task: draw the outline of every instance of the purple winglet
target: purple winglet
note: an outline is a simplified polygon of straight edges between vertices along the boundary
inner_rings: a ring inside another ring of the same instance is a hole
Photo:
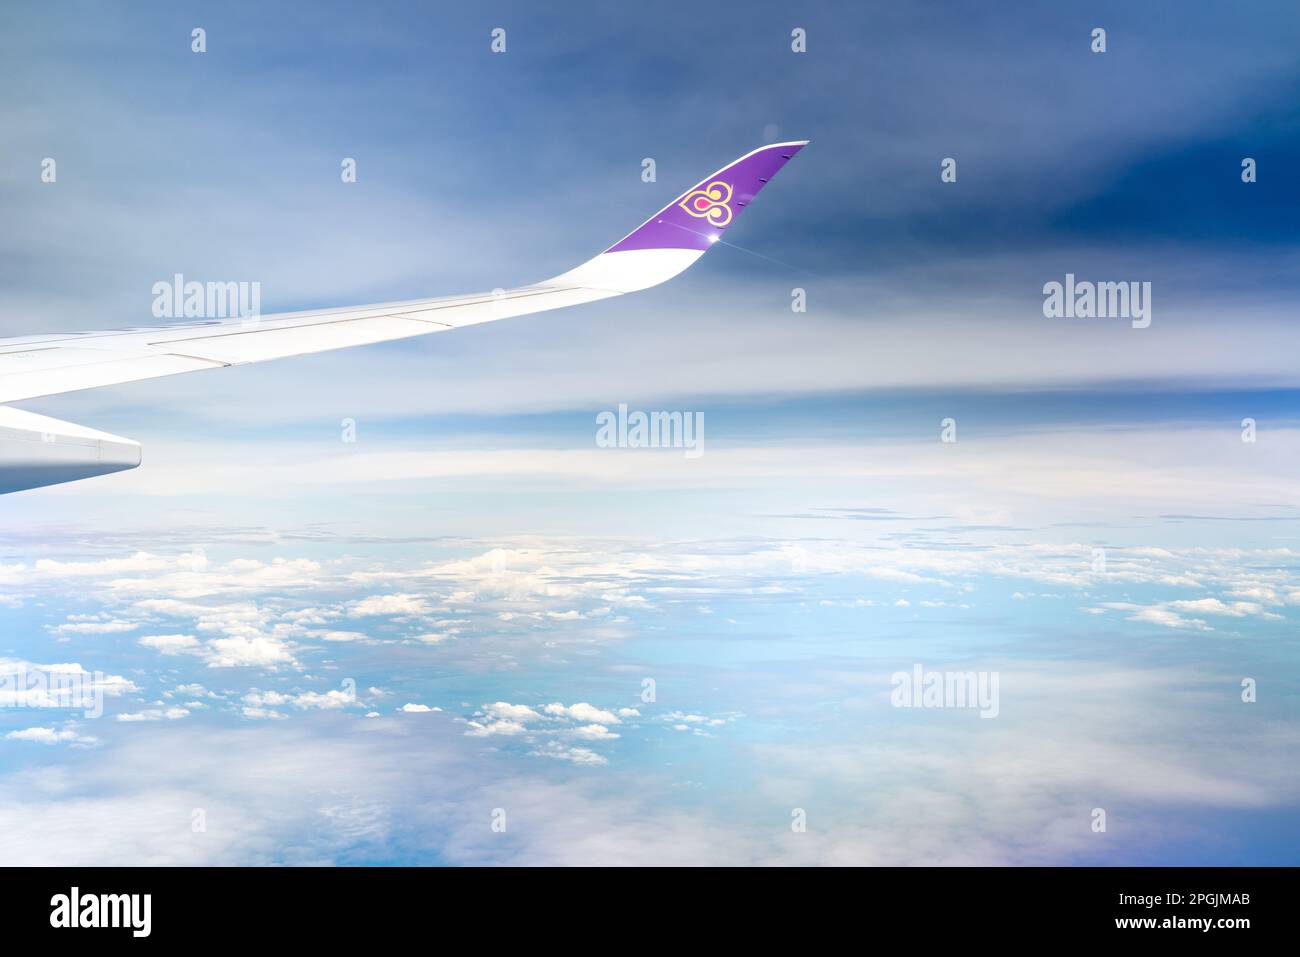
[[[762,188],[808,141],[797,141],[766,146],[749,153],[708,177],[679,197],[609,249],[607,253],[647,249],[678,249],[707,250],[721,235]]]

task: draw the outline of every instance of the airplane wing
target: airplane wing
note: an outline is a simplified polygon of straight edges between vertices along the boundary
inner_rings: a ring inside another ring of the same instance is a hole
[[[0,339],[0,404],[133,381],[395,340],[600,300],[657,285],[684,271],[715,243],[765,184],[807,143],[800,141],[767,145],[737,159],[686,191],[613,246],[568,272],[537,284],[481,294],[286,314],[240,317],[110,331]],[[140,463],[139,446],[130,440],[15,409],[0,407],[0,493],[44,486],[134,467]]]

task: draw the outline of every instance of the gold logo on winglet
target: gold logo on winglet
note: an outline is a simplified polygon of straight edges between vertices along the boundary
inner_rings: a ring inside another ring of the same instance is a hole
[[[724,227],[731,221],[733,213],[729,204],[732,198],[733,190],[731,185],[720,180],[714,181],[687,194],[679,203],[678,206],[694,217],[707,219],[712,226]]]

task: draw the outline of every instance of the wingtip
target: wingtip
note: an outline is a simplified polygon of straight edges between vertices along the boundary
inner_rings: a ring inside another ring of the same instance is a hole
[[[767,144],[751,151],[698,183],[600,255],[547,283],[604,290],[614,295],[655,286],[684,271],[720,238],[723,232],[779,170],[810,141],[802,140]]]
[[[722,233],[770,180],[808,141],[803,140],[774,143],[753,150],[701,181],[606,251],[611,253],[645,249],[684,249],[703,252],[719,239]]]

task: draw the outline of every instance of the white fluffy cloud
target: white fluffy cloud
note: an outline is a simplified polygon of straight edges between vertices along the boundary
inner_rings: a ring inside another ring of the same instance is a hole
[[[139,644],[145,647],[154,649],[164,655],[193,654],[200,654],[201,644],[193,635],[175,634],[168,635],[156,635],[146,636],[139,639]]]
[[[566,706],[560,703],[547,704],[543,710],[549,716],[564,718],[574,721],[593,723],[603,725],[620,724],[620,719],[613,711],[597,708],[586,702],[580,702],[570,706]]]
[[[119,713],[116,717],[116,721],[131,723],[166,720],[178,720],[189,716],[190,710],[184,707],[174,706],[173,707],[148,709],[144,711]]]
[[[31,727],[25,729],[8,732],[5,736],[6,739],[47,744],[69,743],[88,744],[94,743],[97,739],[90,736],[83,736],[74,730],[66,729],[59,730],[49,727]]]
[[[608,759],[590,749],[578,746],[569,745],[553,740],[548,740],[529,753],[538,756],[547,757],[570,762],[577,765],[594,766],[600,766],[608,764]]]
[[[262,719],[285,717],[282,713],[273,709],[280,707],[292,707],[299,710],[340,710],[358,703],[354,695],[344,690],[334,689],[323,693],[310,691],[291,693],[272,691],[255,691],[247,693],[242,697],[242,712],[245,717]]]
[[[573,763],[593,766],[607,764],[609,759],[588,748],[568,743],[575,740],[587,742],[613,742],[622,736],[610,726],[621,725],[623,718],[639,717],[637,709],[623,708],[616,711],[597,707],[587,702],[580,702],[570,705],[554,702],[537,709],[525,705],[497,702],[486,706],[466,721],[468,736],[479,737],[500,736],[507,739],[521,738],[533,744],[529,754],[560,759]]]
[[[348,613],[350,617],[385,616],[418,616],[426,613],[430,610],[427,601],[418,595],[404,594],[373,595],[350,604]]]
[[[53,633],[61,636],[76,635],[111,634],[134,631],[140,626],[136,623],[116,620],[103,620],[99,621],[71,621],[54,627],[49,630]]]

